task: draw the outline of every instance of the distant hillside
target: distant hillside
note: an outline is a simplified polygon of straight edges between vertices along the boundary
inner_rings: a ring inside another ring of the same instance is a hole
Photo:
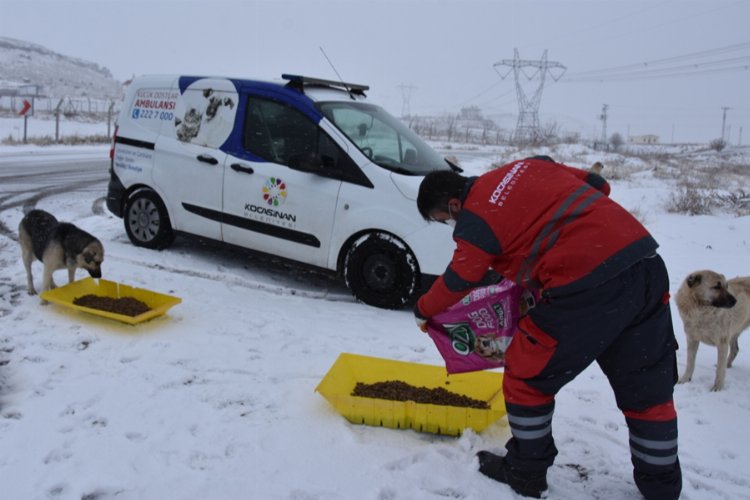
[[[57,53],[40,45],[0,36],[0,92],[14,89],[21,85],[35,84],[41,85],[40,94],[52,97],[88,97],[98,99],[118,99],[121,94],[121,83],[115,80],[108,69],[95,63]]]

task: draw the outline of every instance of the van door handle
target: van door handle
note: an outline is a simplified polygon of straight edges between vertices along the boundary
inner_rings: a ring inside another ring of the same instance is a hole
[[[206,154],[202,154],[196,157],[199,161],[214,165],[218,164],[218,160],[211,156]]]
[[[230,165],[231,169],[237,172],[240,172],[248,174],[253,174],[255,170],[250,167],[245,167],[238,163],[234,163]]]

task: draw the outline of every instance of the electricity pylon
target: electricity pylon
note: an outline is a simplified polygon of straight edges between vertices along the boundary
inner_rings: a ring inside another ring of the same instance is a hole
[[[728,110],[732,108],[728,107],[722,107],[723,112],[722,123],[721,140],[726,142],[726,136],[725,132],[726,128],[726,115]]]
[[[542,138],[538,112],[547,73],[555,82],[563,76],[567,68],[558,62],[547,60],[547,49],[543,54],[541,60],[521,60],[517,48],[515,48],[513,60],[506,59],[494,64],[493,67],[503,80],[513,71],[515,80],[519,114],[516,128],[513,136],[514,140],[527,141],[536,141]],[[528,97],[521,83],[521,74],[529,81],[538,76],[539,83],[532,95]],[[497,66],[507,66],[508,70],[503,75],[497,70]]]
[[[401,84],[397,87],[401,89],[402,97],[402,104],[401,117],[407,117],[411,115],[410,106],[411,93],[416,87],[409,85]]]
[[[607,122],[608,114],[607,116],[608,105],[603,103],[602,112],[599,116],[599,118],[602,122],[602,131],[601,142],[604,147],[608,144],[607,135]]]

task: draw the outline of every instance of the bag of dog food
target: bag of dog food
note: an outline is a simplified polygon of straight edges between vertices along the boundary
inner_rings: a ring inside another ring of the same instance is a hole
[[[428,332],[445,361],[448,374],[483,370],[504,367],[504,354],[511,341],[519,320],[536,302],[536,296],[508,280],[504,280],[499,283],[475,289],[458,303],[428,320]]]

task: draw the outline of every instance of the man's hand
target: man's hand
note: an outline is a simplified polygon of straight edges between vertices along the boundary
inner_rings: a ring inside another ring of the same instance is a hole
[[[413,310],[415,321],[418,327],[422,332],[427,333],[428,329],[427,324],[427,318],[423,315],[419,309],[418,303],[415,305]]]
[[[423,318],[420,317],[415,315],[415,321],[418,327],[422,332],[427,333],[428,329],[427,323],[427,319]]]

